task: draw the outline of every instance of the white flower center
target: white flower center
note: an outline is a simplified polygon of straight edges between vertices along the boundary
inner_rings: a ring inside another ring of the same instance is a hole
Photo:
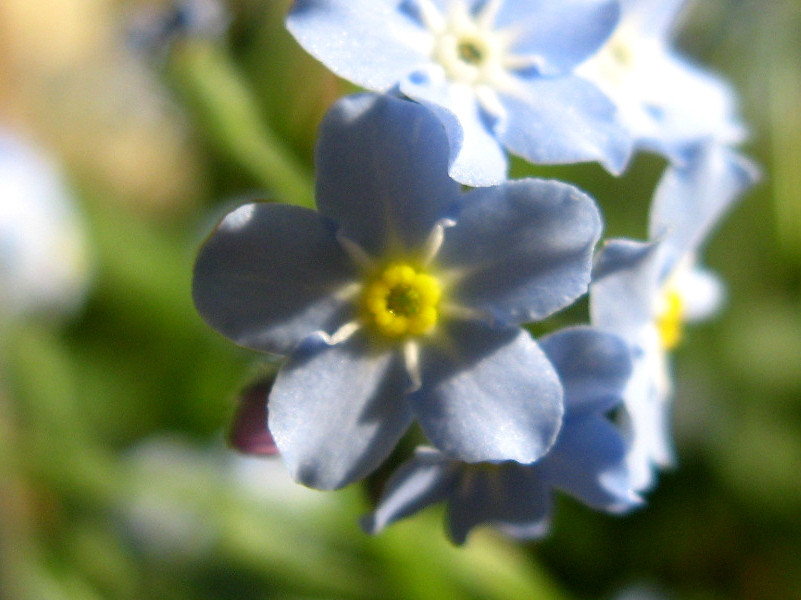
[[[625,25],[618,26],[616,31],[597,53],[580,67],[579,71],[593,81],[607,93],[613,95],[626,87],[636,70],[638,59],[637,37],[635,32]]]
[[[520,58],[510,54],[509,47],[514,38],[509,33],[495,28],[494,19],[502,0],[489,0],[478,13],[472,14],[464,0],[454,0],[449,3],[447,12],[443,15],[427,0],[420,0],[419,4],[425,25],[433,35],[432,59],[441,65],[451,81],[472,86],[485,85],[495,88],[502,86],[508,80],[510,70],[530,65],[531,60],[521,64]]]

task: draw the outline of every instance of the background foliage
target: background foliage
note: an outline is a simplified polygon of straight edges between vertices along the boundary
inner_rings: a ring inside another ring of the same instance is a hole
[[[688,600],[801,598],[801,487],[798,474],[801,461],[801,147],[801,4],[796,0],[709,0],[695,4],[679,37],[684,51],[728,77],[741,93],[743,112],[754,133],[746,151],[762,164],[766,176],[725,221],[705,258],[729,283],[729,305],[717,321],[692,329],[676,357],[677,391],[675,425],[679,462],[650,495],[647,508],[625,518],[598,515],[561,499],[551,537],[537,544],[514,544],[489,531],[478,531],[463,550],[449,546],[441,532],[441,514],[433,509],[372,539],[356,525],[380,479],[336,493],[309,492],[288,481],[277,460],[244,460],[225,447],[225,427],[234,409],[237,391],[267,368],[265,359],[236,348],[202,324],[191,305],[190,282],[193,253],[224,209],[249,198],[311,202],[314,130],[328,104],[350,89],[303,53],[282,29],[287,0],[232,0],[226,4],[231,20],[226,38],[177,40],[171,50],[133,48],[129,23],[160,10],[161,4],[104,0],[4,0],[0,6],[0,121],[32,136],[62,161],[85,215],[93,254],[92,281],[84,308],[70,321],[15,320],[0,329],[0,595],[7,600],[184,599],[590,599],[622,597]],[[599,199],[607,217],[607,235],[644,237],[647,205],[663,164],[654,157],[640,156],[620,181],[591,166],[539,170],[516,162],[514,174],[554,176],[578,183]],[[581,309],[554,319],[554,326],[581,316]]]

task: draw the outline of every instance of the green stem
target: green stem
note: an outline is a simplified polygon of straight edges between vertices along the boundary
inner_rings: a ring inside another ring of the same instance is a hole
[[[174,50],[171,68],[179,86],[203,123],[206,131],[219,148],[235,158],[257,181],[271,190],[282,201],[308,207],[314,207],[312,177],[305,167],[294,157],[262,118],[252,92],[225,50],[208,42],[188,42]]]

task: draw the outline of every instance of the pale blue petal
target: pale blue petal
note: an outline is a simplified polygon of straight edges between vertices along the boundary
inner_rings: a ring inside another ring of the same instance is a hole
[[[728,145],[741,143],[748,133],[737,115],[737,98],[729,83],[717,75],[702,69],[677,55],[666,50],[659,60],[656,56],[648,68],[640,70],[642,107],[651,118],[651,128],[640,132],[640,146],[644,149],[664,154],[674,163],[683,165],[688,145],[709,140]]]
[[[413,251],[421,247],[437,221],[446,216],[451,206],[460,196],[460,186],[447,176],[448,142],[443,125],[428,109],[416,103],[387,96],[361,94],[344,98],[334,104],[321,125],[317,149],[317,204],[321,213],[330,217],[338,223],[342,235],[356,242],[371,255],[379,256],[394,252]]]
[[[622,20],[636,24],[637,31],[648,37],[661,38],[668,36],[678,19],[682,10],[688,4],[687,0],[620,0],[622,12]]]
[[[601,232],[600,216],[593,201],[575,187],[560,182],[528,179],[510,182],[498,187],[474,190],[466,195],[456,225],[446,231],[444,244],[437,259],[440,266],[460,272],[461,276],[448,293],[455,302],[486,313],[501,323],[522,323],[541,319],[568,305],[586,291],[589,282],[592,250]]]
[[[355,279],[354,269],[336,239],[334,225],[313,211],[293,206],[274,204],[251,204],[240,207],[221,222],[201,249],[194,269],[193,296],[198,311],[208,324],[240,345],[263,351],[286,354],[302,339],[317,330],[334,332],[346,320],[347,304],[334,293]]]
[[[449,145],[449,175],[461,183],[471,186],[485,186],[498,184],[505,180],[508,166],[505,152],[493,132],[493,117],[482,108],[470,87],[451,83],[445,80],[441,73],[431,70],[417,72],[401,82],[400,91],[409,97],[422,103],[434,112],[441,121],[447,134]]]
[[[428,448],[418,448],[412,458],[401,465],[387,482],[375,511],[361,520],[362,527],[369,533],[376,534],[392,523],[412,515],[426,507],[446,500],[457,482],[458,464],[435,450]]]
[[[619,431],[601,415],[585,415],[574,420],[568,416],[556,446],[537,468],[548,482],[594,508],[615,512],[619,512],[640,504],[640,499],[632,491],[626,461],[626,445]]]
[[[517,329],[494,329],[477,322],[454,322],[445,324],[439,340],[433,341],[421,350],[422,387],[410,396],[414,411],[426,435],[437,448],[450,456],[469,462],[514,460],[529,464],[542,456],[552,445],[560,427],[562,415],[562,388],[556,372],[539,347],[527,332]]]
[[[642,327],[653,322],[655,298],[661,288],[662,260],[658,245],[626,240],[610,240],[603,248],[599,255],[593,274],[593,282],[590,287],[590,312],[592,324],[621,336],[630,342],[639,338]]]
[[[634,364],[634,369],[630,384],[626,391],[623,418],[621,423],[627,442],[628,450],[626,459],[632,488],[638,491],[649,489],[654,484],[656,467],[666,467],[675,463],[675,455],[671,431],[671,414],[672,396],[669,388],[665,389],[665,378],[669,376],[665,362],[667,358],[661,348],[646,346]]]
[[[513,53],[541,57],[544,61],[543,70],[549,74],[568,71],[597,51],[611,34],[618,23],[620,12],[617,0],[513,0],[502,2],[495,24],[501,29],[509,29],[517,34],[517,38],[511,49]]]
[[[447,524],[449,534],[454,543],[463,544],[471,530],[476,526],[484,524],[499,526],[502,530],[520,537],[537,537],[546,533],[551,504],[549,491],[535,470],[515,463],[507,463],[496,466],[465,466],[462,470],[462,481],[456,488],[448,505]]]
[[[617,120],[615,105],[593,84],[574,75],[554,78],[538,78],[528,81],[516,94],[500,93],[500,99],[506,111],[506,118],[498,136],[509,151],[537,164],[561,164],[592,161],[598,161],[614,175],[624,171],[632,150],[632,139]]]
[[[390,453],[411,422],[412,416],[403,395],[410,383],[402,363],[392,352],[375,352],[358,332],[348,340],[333,346],[328,345],[318,336],[309,337],[280,370],[269,398],[269,428],[291,475],[302,484],[319,489],[335,489],[362,478],[375,469]]]
[[[400,0],[295,0],[286,22],[288,29],[304,49],[338,75],[368,89],[384,92],[394,85],[406,74],[430,62],[425,50],[427,33],[420,23],[398,7]]]
[[[631,375],[632,369],[630,351],[627,344],[618,336],[589,327],[577,327],[557,332],[541,339],[540,345],[560,376],[564,389],[565,414],[573,418],[591,411],[602,413],[621,403],[624,389]]]
[[[757,171],[753,164],[735,152],[718,144],[711,143],[697,146],[686,165],[668,168],[660,181],[655,194],[650,214],[649,235],[652,239],[660,239],[673,262],[696,251],[725,212],[758,178]]]

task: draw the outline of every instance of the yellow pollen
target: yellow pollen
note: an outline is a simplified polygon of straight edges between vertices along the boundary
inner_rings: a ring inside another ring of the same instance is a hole
[[[421,335],[430,332],[438,322],[438,307],[441,296],[441,287],[438,281],[427,273],[419,272],[406,263],[392,263],[367,285],[363,297],[363,308],[369,321],[385,336],[396,338],[408,335]]]
[[[669,290],[665,291],[664,302],[664,307],[657,318],[657,325],[662,345],[665,350],[673,350],[679,343],[682,337],[684,310],[684,303],[679,293],[675,290]]]
[[[613,38],[609,43],[608,49],[615,62],[622,68],[630,68],[634,62],[634,54],[630,46],[625,40]]]
[[[458,42],[457,48],[457,52],[459,59],[466,63],[473,65],[478,65],[482,63],[486,55],[486,51],[479,42],[468,39],[463,39]]]

